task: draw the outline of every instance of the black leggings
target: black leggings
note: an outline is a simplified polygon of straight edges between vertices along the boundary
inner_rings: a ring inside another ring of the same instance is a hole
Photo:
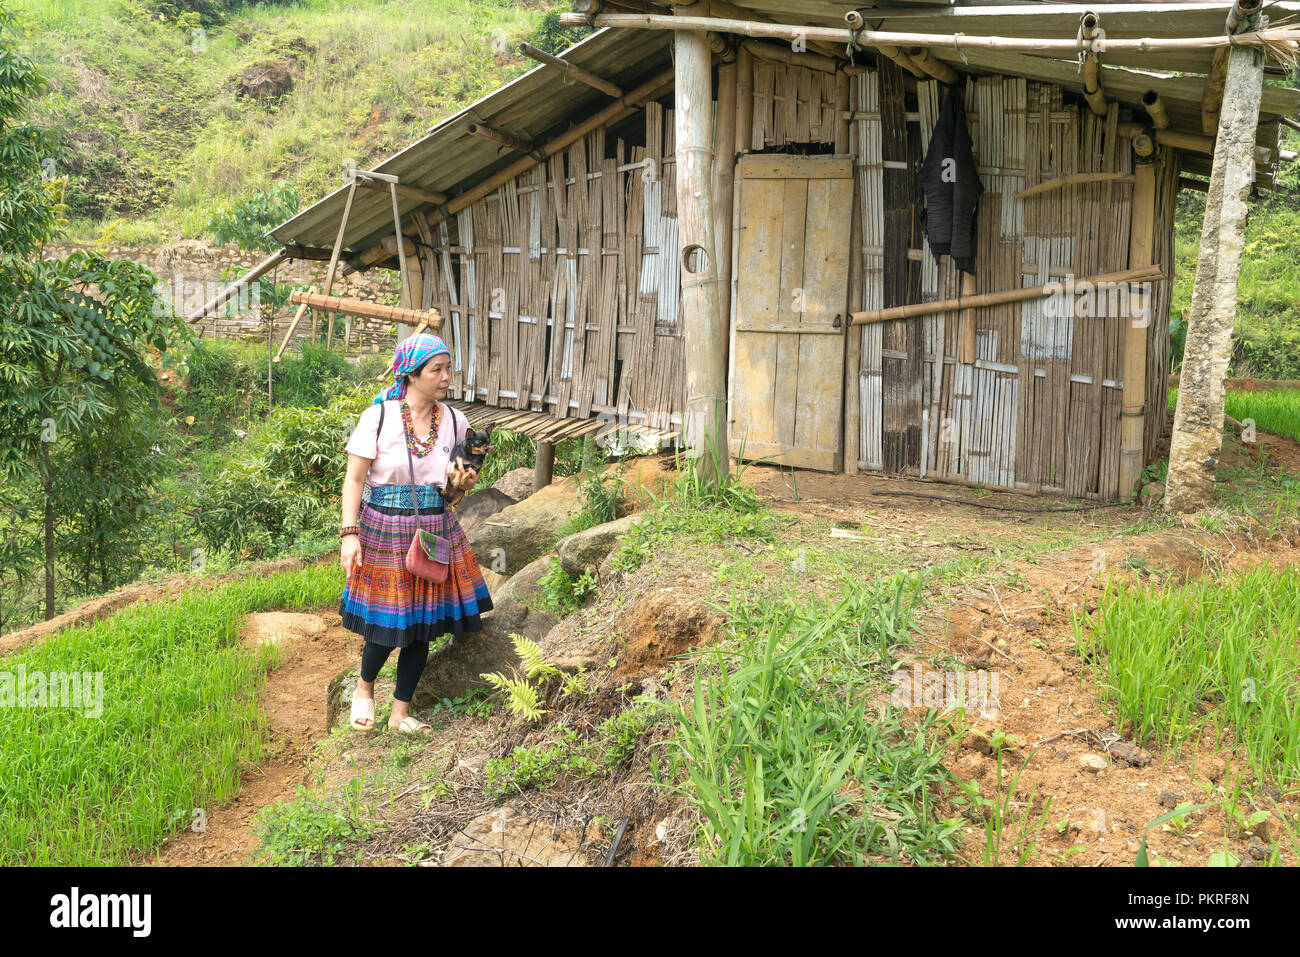
[[[409,703],[427,662],[429,651],[428,642],[415,641],[400,650],[396,673],[395,699]],[[367,682],[373,682],[394,648],[366,641],[362,652],[360,678]]]

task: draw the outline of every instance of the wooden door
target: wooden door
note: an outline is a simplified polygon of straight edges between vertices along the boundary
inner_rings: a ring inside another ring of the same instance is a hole
[[[770,456],[770,461],[796,467],[835,472],[842,471],[843,379],[852,203],[852,158],[847,156],[745,155],[737,166],[736,300],[730,352],[731,453],[749,460]]]

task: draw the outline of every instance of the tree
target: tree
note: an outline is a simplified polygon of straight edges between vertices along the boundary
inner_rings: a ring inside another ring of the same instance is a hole
[[[105,444],[97,454],[90,450],[112,423],[149,410],[157,424],[159,385],[155,373],[143,357],[152,347],[162,351],[179,336],[197,340],[171,308],[153,295],[157,279],[149,269],[129,261],[111,261],[96,253],[78,252],[65,259],[44,259],[45,245],[60,235],[62,182],[52,175],[58,164],[52,136],[28,123],[30,102],[47,88],[31,60],[18,52],[11,43],[11,17],[0,8],[0,477],[16,486],[36,480],[41,491],[46,619],[55,615],[56,507],[89,502],[94,489],[59,479],[75,470],[78,459],[117,482],[135,483],[137,494],[148,475],[122,466],[141,454],[140,441],[115,447]]]

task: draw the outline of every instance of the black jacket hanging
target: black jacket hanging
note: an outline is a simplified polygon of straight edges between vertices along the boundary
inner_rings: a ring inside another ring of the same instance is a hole
[[[925,198],[923,227],[933,255],[936,259],[949,254],[959,270],[974,274],[977,241],[976,218],[979,198],[983,191],[972,150],[964,113],[964,93],[962,87],[950,87],[944,100],[921,169],[921,185]]]

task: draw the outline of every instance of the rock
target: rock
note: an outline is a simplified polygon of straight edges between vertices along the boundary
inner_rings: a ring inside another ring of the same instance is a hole
[[[508,506],[476,525],[467,535],[480,564],[490,565],[508,577],[551,550],[571,516],[581,509],[581,501],[575,485],[571,480],[565,479],[551,484],[523,500]]]
[[[1172,809],[1185,799],[1185,795],[1181,792],[1165,790],[1159,792],[1157,800],[1161,806]]]
[[[1096,773],[1106,770],[1108,766],[1105,760],[1098,755],[1089,753],[1081,755],[1078,760],[1079,765],[1085,772]]]
[[[962,740],[961,745],[963,749],[975,751],[987,755],[992,753],[992,746],[988,734],[975,728],[966,733]]]
[[[551,555],[544,555],[525,566],[505,582],[493,596],[494,607],[484,620],[491,620],[501,629],[519,633],[534,640],[540,640],[560,619],[558,615],[540,608],[543,595],[538,583],[550,570]]]
[[[480,571],[495,603],[496,599],[495,596],[504,586],[508,580],[504,576],[500,575],[486,567],[480,566]]]
[[[482,489],[474,489],[454,510],[456,518],[461,527],[467,534],[483,520],[509,506],[515,504],[517,500],[493,487]]]
[[[1286,823],[1279,818],[1276,813],[1272,813],[1269,817],[1255,825],[1253,829],[1255,835],[1263,841],[1270,843],[1275,843],[1288,833]]]
[[[517,501],[521,501],[533,494],[534,489],[533,484],[534,476],[532,467],[522,467],[507,472],[496,481],[492,487]]]
[[[417,710],[429,707],[445,698],[455,699],[476,688],[489,687],[481,677],[483,673],[500,672],[510,676],[521,664],[508,631],[502,628],[489,617],[484,617],[482,631],[468,634],[429,658],[412,699],[412,708]]]
[[[269,60],[260,62],[247,67],[238,78],[235,91],[237,96],[246,96],[260,100],[277,100],[292,90],[294,85],[293,76],[298,63],[290,57],[276,60]]]
[[[1247,846],[1247,850],[1251,857],[1257,860],[1266,860],[1270,854],[1270,849],[1258,837],[1252,836],[1249,840]]]
[[[556,543],[556,551],[566,572],[575,578],[587,569],[597,569],[614,548],[619,538],[630,530],[639,520],[637,516],[631,515],[569,535]]]
[[[292,640],[302,638],[314,640],[324,633],[326,626],[324,620],[317,615],[311,614],[283,612],[266,612],[262,613],[249,613],[243,627],[244,642],[251,647],[266,645],[278,645],[286,639]]]
[[[1161,502],[1165,496],[1165,482],[1150,482],[1142,487],[1140,494],[1140,500],[1142,504],[1152,506]]]
[[[340,672],[332,679],[327,687],[327,717],[326,728],[333,728],[339,720],[340,714],[346,714],[350,712],[352,698],[359,672],[359,665],[354,665]]]
[[[1108,754],[1123,766],[1136,767],[1144,767],[1148,765],[1151,759],[1149,754],[1129,742],[1119,741],[1109,746]]]
[[[589,866],[579,849],[584,835],[580,831],[556,828],[553,823],[510,808],[501,807],[473,819],[454,836],[441,862],[445,866]]]

